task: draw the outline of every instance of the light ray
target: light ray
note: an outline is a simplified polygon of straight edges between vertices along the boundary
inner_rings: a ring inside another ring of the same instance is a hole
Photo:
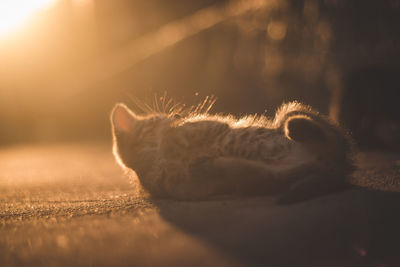
[[[0,37],[10,33],[18,29],[25,23],[35,15],[39,12],[49,7],[56,0],[0,0]]]

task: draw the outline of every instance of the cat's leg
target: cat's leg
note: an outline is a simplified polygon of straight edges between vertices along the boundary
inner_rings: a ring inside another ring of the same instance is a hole
[[[261,162],[231,157],[201,157],[192,162],[189,166],[189,176],[203,186],[208,186],[210,195],[230,194],[239,195],[256,195],[277,193],[287,186],[286,182],[281,179],[265,164]]]
[[[281,195],[278,201],[279,204],[289,204],[302,201],[308,200],[317,197],[346,190],[353,187],[347,182],[343,175],[339,174],[326,174],[316,173],[304,178],[299,177],[298,181],[293,183],[287,191]]]
[[[197,184],[198,188],[207,188],[207,196],[224,194],[247,195],[281,194],[278,201],[279,204],[288,204],[302,201],[329,194],[353,188],[346,181],[343,174],[332,172],[331,174],[318,172],[310,175],[309,169],[301,170],[297,170],[296,173],[279,173],[273,172],[269,166],[261,162],[231,157],[201,157],[192,162],[189,166],[189,174],[193,182]]]

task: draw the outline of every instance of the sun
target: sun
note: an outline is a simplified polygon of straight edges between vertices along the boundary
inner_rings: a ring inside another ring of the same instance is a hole
[[[49,7],[55,0],[0,0],[0,37],[5,35],[14,31],[24,24],[28,20],[40,11]]]

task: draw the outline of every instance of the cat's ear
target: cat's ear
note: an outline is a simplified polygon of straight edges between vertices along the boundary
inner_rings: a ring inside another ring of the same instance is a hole
[[[130,132],[132,129],[137,119],[136,115],[125,105],[121,103],[118,103],[113,109],[111,116],[112,126],[113,124],[114,129],[120,132]]]
[[[285,124],[285,133],[288,138],[293,140],[297,142],[306,143],[320,143],[326,141],[326,136],[324,131],[322,127],[316,122],[307,116],[302,115],[299,115],[288,118]]]

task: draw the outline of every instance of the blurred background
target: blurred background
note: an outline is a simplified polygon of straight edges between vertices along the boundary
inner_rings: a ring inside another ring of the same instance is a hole
[[[400,112],[398,108],[400,56],[400,0],[365,1],[327,0],[191,0],[143,0],[1,0],[0,7],[0,145],[31,142],[110,141],[109,112],[116,101],[134,105],[132,98],[152,103],[154,97],[168,96],[187,105],[196,104],[211,94],[218,99],[212,111],[239,115],[247,113],[265,113],[271,115],[283,101],[298,100],[311,105],[350,128],[361,146],[400,150]]]

